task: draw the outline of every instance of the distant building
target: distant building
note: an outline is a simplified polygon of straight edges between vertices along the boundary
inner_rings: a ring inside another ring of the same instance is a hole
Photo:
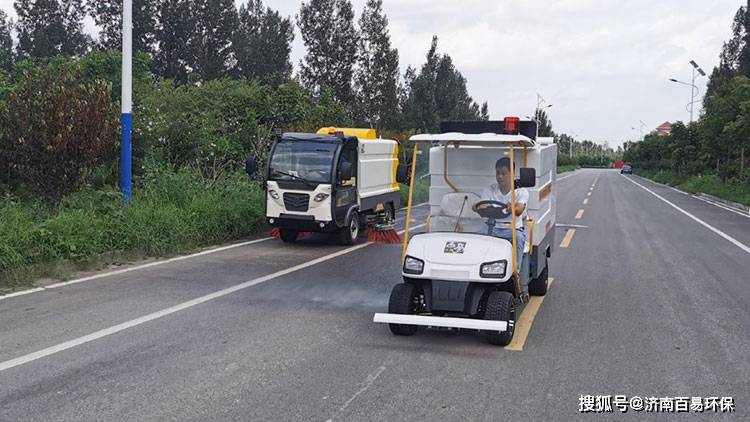
[[[655,130],[656,135],[659,136],[669,136],[671,133],[672,125],[671,123],[667,121],[658,126]]]

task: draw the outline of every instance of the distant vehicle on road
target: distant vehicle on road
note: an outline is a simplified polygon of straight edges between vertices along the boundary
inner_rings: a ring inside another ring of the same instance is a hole
[[[555,234],[557,146],[551,138],[537,138],[537,124],[533,121],[521,121],[516,117],[508,117],[503,121],[443,122],[440,134],[420,134],[409,138],[414,144],[413,174],[419,145],[429,149],[429,200],[430,212],[426,225],[426,232],[409,237],[408,226],[405,234],[401,261],[403,282],[393,288],[388,306],[389,312],[376,314],[373,322],[387,323],[395,335],[413,335],[419,326],[481,330],[491,344],[506,346],[512,340],[517,317],[530,295],[545,296],[548,285],[548,259],[551,255]],[[496,180],[495,163],[501,157],[509,157],[513,176],[511,188],[528,188],[529,200],[523,213],[516,219],[516,197],[512,194],[509,203],[480,199],[484,188]],[[522,229],[526,238],[513,235],[511,241],[495,236],[495,227],[508,229],[512,233]],[[407,223],[412,204],[411,194],[407,211]]]
[[[625,164],[621,169],[620,173],[623,174],[632,174],[632,166],[629,164]]]

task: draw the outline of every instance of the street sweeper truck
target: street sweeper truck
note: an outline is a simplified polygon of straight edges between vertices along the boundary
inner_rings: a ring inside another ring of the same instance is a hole
[[[400,207],[400,195],[399,182],[406,182],[407,166],[399,166],[397,141],[378,137],[375,129],[321,128],[317,133],[278,133],[271,149],[264,181],[266,193],[266,218],[268,223],[284,242],[295,242],[302,233],[318,232],[336,234],[341,244],[350,245],[355,243],[362,232],[367,229],[368,240],[397,244],[401,240],[394,230],[395,211]],[[258,173],[258,165],[254,160],[248,159],[246,171],[252,176]]]

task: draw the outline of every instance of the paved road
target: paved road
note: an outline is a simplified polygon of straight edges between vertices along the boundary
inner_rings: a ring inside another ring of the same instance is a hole
[[[138,420],[380,421],[401,420],[619,420],[716,418],[716,414],[648,415],[639,414],[583,415],[578,412],[580,395],[699,396],[733,396],[738,410],[727,419],[748,420],[750,400],[750,219],[634,176],[622,176],[613,171],[585,170],[566,175],[558,184],[558,223],[584,227],[558,229],[558,242],[550,266],[554,283],[540,307],[519,352],[493,347],[474,334],[424,330],[409,338],[391,336],[387,327],[371,323],[372,313],[385,310],[390,287],[399,281],[399,245],[364,245],[347,249],[318,236],[293,247],[269,240],[196,257],[0,301],[0,421]],[[414,225],[424,221],[424,208],[416,212]],[[567,237],[568,247],[558,246]]]

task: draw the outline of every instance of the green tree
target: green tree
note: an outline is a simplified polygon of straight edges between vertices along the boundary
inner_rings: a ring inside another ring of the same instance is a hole
[[[388,29],[388,20],[382,9],[382,0],[368,0],[359,21],[361,36],[359,41],[358,66],[355,72],[355,87],[358,98],[357,102],[358,118],[368,126],[380,129],[386,126],[391,126],[397,119],[399,62],[398,51],[391,47],[390,37]]]
[[[422,131],[434,131],[439,127],[440,119],[437,113],[437,107],[435,97],[435,79],[440,58],[437,52],[437,46],[438,38],[434,36],[426,56],[426,60],[417,75],[416,69],[409,67],[406,72],[404,79],[405,87],[402,99],[402,111],[404,115],[404,128],[413,128]]]
[[[481,121],[482,120],[486,121],[490,120],[490,117],[488,107],[488,103],[484,102],[481,107],[480,114]]]
[[[302,3],[297,20],[307,52],[303,60],[300,64],[300,74],[303,85],[315,95],[319,95],[325,87],[331,88],[336,101],[350,107],[354,104],[354,91],[352,87],[353,71],[357,56],[358,33],[354,25],[354,14],[351,3],[347,0],[310,0],[310,3]]]
[[[86,11],[82,0],[68,0],[63,3],[56,0],[16,0],[13,5],[18,15],[17,27],[18,37],[17,55],[19,59],[35,57],[47,58],[59,55],[70,57],[78,57],[89,51],[93,41],[90,36],[83,32],[83,21]]]
[[[405,78],[405,88],[402,97],[402,110],[404,114],[403,123],[405,128],[413,128],[423,131],[434,131],[438,129],[441,120],[477,120],[482,118],[482,111],[479,105],[469,96],[465,78],[455,67],[449,55],[436,53],[438,40],[436,36],[433,38],[424,63],[418,75],[413,69],[408,69]]]
[[[283,18],[278,12],[263,6],[262,0],[250,0],[246,5],[241,5],[239,12],[239,26],[235,34],[234,49],[237,62],[235,74],[242,77],[256,78],[275,86],[289,80],[292,72],[292,65],[290,60],[291,44],[294,38],[294,29],[290,18]]]
[[[193,19],[190,8],[190,2],[186,0],[162,0],[159,7],[160,22],[156,30],[156,41],[159,47],[155,53],[154,62],[154,72],[159,76],[166,79],[171,79],[183,84],[187,81],[188,73],[187,67],[189,54],[188,41],[193,30]]]
[[[535,111],[535,119],[538,125],[538,136],[547,137],[554,136],[554,133],[552,129],[552,123],[547,114],[545,110],[538,108]]]
[[[105,49],[121,49],[122,33],[122,0],[88,0],[90,12],[100,30],[98,44]],[[146,0],[134,0],[133,5],[133,50],[153,53],[155,48],[158,2]]]
[[[232,44],[235,28],[239,27],[238,13],[233,0],[195,0],[190,3],[190,10],[194,25],[188,39],[189,60],[188,65],[194,69],[198,77],[204,81],[217,79],[228,75],[235,64],[232,49]]]
[[[468,93],[465,77],[457,70],[453,64],[452,59],[449,55],[445,54],[441,56],[435,77],[435,97],[438,115],[441,120],[478,120],[480,117],[480,110],[479,106]]]
[[[13,53],[13,41],[11,33],[12,23],[4,11],[0,10],[0,71],[10,71],[14,60]]]

